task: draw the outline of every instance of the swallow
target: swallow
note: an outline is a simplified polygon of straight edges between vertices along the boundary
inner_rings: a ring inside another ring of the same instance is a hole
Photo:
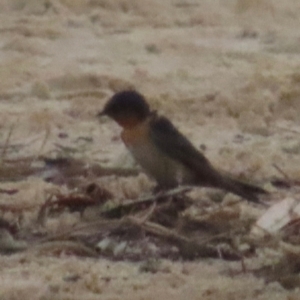
[[[121,136],[122,140],[135,159],[146,173],[155,180],[161,189],[168,189],[173,188],[179,185],[187,185],[216,188],[225,190],[253,202],[259,202],[259,195],[268,193],[264,189],[239,180],[221,171],[217,170],[201,152],[165,117],[160,115],[155,111],[151,110],[149,105],[143,96],[139,93],[133,90],[127,90],[115,93],[105,105],[103,110],[97,116],[106,115],[118,123],[123,129]]]

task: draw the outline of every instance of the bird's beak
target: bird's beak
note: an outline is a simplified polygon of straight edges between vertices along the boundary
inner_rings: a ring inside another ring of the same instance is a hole
[[[106,114],[104,110],[100,111],[96,116],[96,117],[100,118],[104,116],[106,116]]]
[[[103,110],[99,112],[96,116],[96,117],[100,123],[105,123],[109,117],[108,116],[104,108]]]

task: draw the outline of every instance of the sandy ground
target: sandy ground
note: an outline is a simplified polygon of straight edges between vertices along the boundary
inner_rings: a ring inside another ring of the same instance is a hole
[[[119,138],[120,129],[112,122],[105,120],[100,124],[94,115],[115,91],[133,87],[144,93],[153,108],[168,116],[195,145],[206,149],[205,154],[214,164],[234,174],[266,184],[274,176],[280,176],[272,164],[276,164],[293,179],[300,179],[300,126],[299,122],[300,106],[300,5],[298,0],[230,0],[226,1],[216,0],[143,0],[139,1],[121,0],[0,0],[0,144],[5,145],[9,135],[9,143],[27,145],[6,155],[12,158],[49,153],[63,147],[70,147],[74,156],[100,162],[116,163],[125,150]],[[81,258],[65,255],[58,257],[26,253],[0,257],[0,299],[246,299],[300,299],[299,291],[287,291],[276,283],[267,284],[251,275],[241,273],[241,264],[205,259],[190,262],[162,261],[162,268],[157,274],[139,272],[140,263],[116,262],[103,259]],[[54,186],[37,177],[31,177],[19,182],[2,182],[1,187],[17,187],[21,191],[12,197],[1,195],[1,203],[12,201],[37,205],[45,201],[45,190]],[[269,187],[271,192],[277,193],[274,188]]]

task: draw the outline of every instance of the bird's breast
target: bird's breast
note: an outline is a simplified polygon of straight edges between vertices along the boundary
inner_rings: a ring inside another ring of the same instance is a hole
[[[141,124],[127,128],[125,127],[121,135],[121,137],[126,146],[129,148],[133,146],[137,146],[137,147],[143,143],[145,141],[149,134],[148,128],[147,128],[146,124],[142,123]]]
[[[124,129],[121,135],[123,141],[135,159],[137,161],[147,174],[154,178],[161,186],[175,186],[182,182],[190,181],[191,174],[189,170],[184,167],[180,162],[172,159],[158,148],[157,147],[150,137],[148,124],[146,122],[132,128]]]

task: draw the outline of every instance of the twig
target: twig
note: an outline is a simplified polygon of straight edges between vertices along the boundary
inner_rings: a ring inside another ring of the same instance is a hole
[[[125,203],[111,209],[103,211],[100,216],[102,216],[110,218],[119,218],[128,213],[135,208],[137,208],[146,205],[150,205],[155,201],[162,202],[160,201],[165,201],[167,198],[172,197],[179,194],[184,194],[190,191],[191,187],[179,187],[174,189],[164,192],[157,193],[157,194],[142,198],[135,200],[128,201]]]
[[[137,226],[138,226],[147,232],[164,238],[173,242],[177,245],[181,253],[184,257],[189,258],[197,256],[206,257],[216,257],[216,258],[220,257],[220,252],[221,250],[208,244],[206,239],[201,241],[196,241],[198,240],[188,238],[180,234],[173,230],[167,228],[159,224],[152,222],[148,221],[144,223],[140,223],[135,217],[128,217],[128,220]],[[240,255],[231,250],[227,252],[221,252],[224,259],[240,259]]]
[[[275,163],[273,163],[272,166],[284,177],[287,181],[291,181],[288,175]]]
[[[7,136],[4,144],[3,147],[1,155],[1,162],[3,162],[4,158],[5,158],[6,152],[9,146],[9,142],[13,132],[17,123],[17,122],[11,125]]]
[[[153,214],[157,205],[156,202],[153,202],[152,206],[149,209],[144,216],[143,216],[136,220],[141,224],[145,223]],[[136,218],[138,218],[137,215]]]

